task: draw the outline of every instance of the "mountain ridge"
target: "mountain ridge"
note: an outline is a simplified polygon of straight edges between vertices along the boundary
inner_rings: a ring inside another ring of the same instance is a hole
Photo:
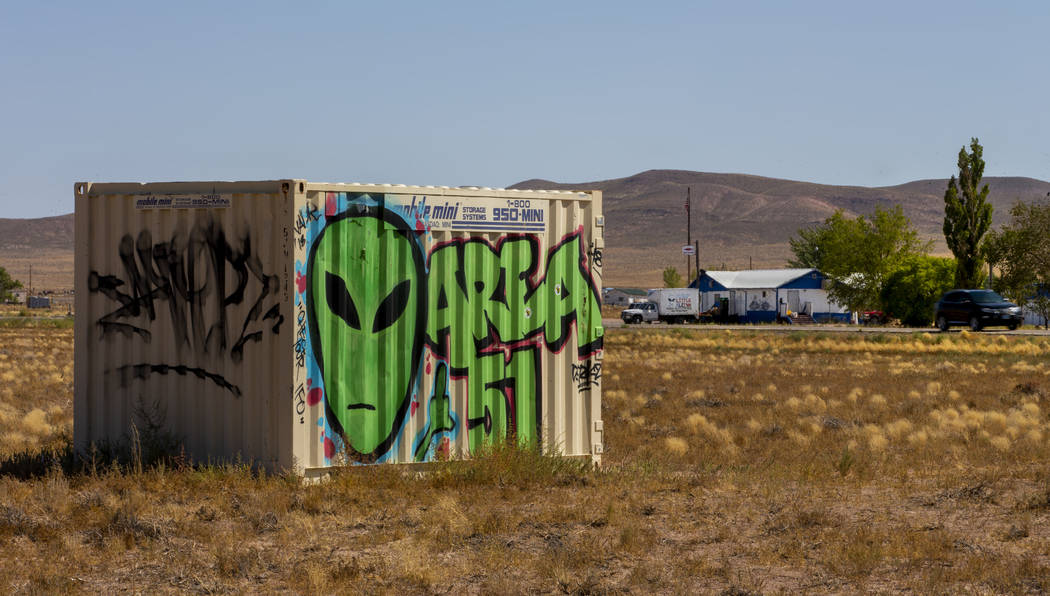
[[[941,231],[943,215],[943,195],[948,180],[932,178],[879,187],[833,185],[743,174],[654,169],[618,178],[578,183],[562,183],[540,178],[521,181],[507,188],[541,190],[602,190],[606,240],[603,275],[605,285],[655,287],[662,284],[662,270],[669,265],[685,272],[685,261],[680,248],[686,240],[685,189],[692,188],[692,238],[700,241],[700,265],[707,269],[785,266],[791,255],[788,241],[801,228],[820,223],[840,208],[849,216],[873,213],[876,205],[887,207],[899,205],[923,238],[934,241],[934,254],[948,254]],[[73,286],[73,246],[74,214],[28,219],[0,219],[0,266],[19,279],[24,279],[32,265],[35,287],[64,290]],[[1036,178],[1016,177],[985,177],[994,209],[993,226],[998,227],[1009,221],[1009,207],[1016,201],[1047,203],[1050,183]]]

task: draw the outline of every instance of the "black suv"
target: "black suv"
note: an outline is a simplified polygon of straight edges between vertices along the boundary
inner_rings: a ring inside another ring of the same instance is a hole
[[[987,326],[1005,326],[1012,330],[1016,329],[1024,320],[1020,307],[1008,301],[994,291],[977,289],[957,289],[945,293],[937,303],[935,314],[935,324],[942,331],[947,331],[950,325],[969,325],[971,330],[978,331]]]

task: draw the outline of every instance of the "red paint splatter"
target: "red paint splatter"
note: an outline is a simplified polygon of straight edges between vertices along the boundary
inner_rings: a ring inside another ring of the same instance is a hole
[[[431,372],[432,368],[430,363],[427,363],[426,368],[425,370],[426,374],[431,374]]]
[[[307,382],[306,384],[308,389],[309,388],[312,386],[312,379],[309,379],[308,377]]]
[[[304,293],[306,289],[307,284],[307,280],[305,276],[300,272],[296,272],[296,279],[295,279],[298,292],[300,293]]]
[[[413,415],[414,416],[419,406],[419,402],[417,401],[413,401],[411,405],[411,415]]]
[[[326,200],[325,213],[326,217],[331,217],[329,216],[335,215],[336,211],[337,202],[336,197],[336,193],[330,192],[326,196]]]
[[[323,396],[323,392],[321,388],[313,388],[308,392],[307,397],[307,405],[312,406],[317,405],[321,401]]]
[[[324,451],[326,459],[331,459],[335,453],[335,446],[331,439],[324,437]]]

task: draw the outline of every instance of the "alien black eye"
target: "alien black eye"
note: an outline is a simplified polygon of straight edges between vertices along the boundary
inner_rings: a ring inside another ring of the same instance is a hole
[[[325,275],[326,297],[328,305],[331,311],[338,316],[350,327],[354,329],[360,330],[360,323],[358,313],[351,297],[342,278],[327,271]]]
[[[405,309],[409,298],[411,285],[410,280],[404,280],[396,286],[382,302],[377,310],[374,321],[373,329],[373,333],[379,332],[393,324],[401,315]]]

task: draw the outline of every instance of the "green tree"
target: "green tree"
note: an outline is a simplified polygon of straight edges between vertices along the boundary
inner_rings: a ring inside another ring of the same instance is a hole
[[[1050,288],[1043,287],[1040,293],[1030,300],[1029,307],[1043,319],[1044,329],[1050,329],[1050,297],[1046,292],[1050,291]]]
[[[952,176],[944,196],[945,212],[943,231],[949,248],[956,257],[955,287],[975,288],[982,279],[981,240],[990,227],[993,207],[987,200],[989,185],[980,186],[985,166],[982,147],[976,138],[971,138],[971,153],[964,147],[960,149],[958,159],[959,177]]]
[[[898,269],[889,276],[883,288],[881,296],[887,314],[900,320],[905,325],[915,327],[926,327],[932,324],[935,305],[940,296],[953,287],[956,265],[954,259],[921,255],[913,255]]]
[[[684,286],[684,282],[681,276],[673,266],[669,266],[663,270],[663,275],[664,287],[669,288],[679,288]]]
[[[22,283],[14,279],[8,274],[4,268],[0,267],[0,302],[10,301],[13,297],[11,291],[15,289],[23,287]]]
[[[1050,243],[1046,242],[1050,235],[1050,205],[1038,205],[1019,202],[1011,208],[1011,222],[1001,230],[989,232],[984,248],[985,257],[993,263],[999,274],[994,283],[995,289],[1019,305],[1028,304],[1045,319],[1050,317],[1050,302],[1047,298],[1050,293]]]
[[[798,237],[789,241],[795,258],[789,262],[792,267],[815,267],[833,280],[828,294],[832,300],[854,311],[881,307],[881,293],[886,280],[909,258],[927,253],[932,243],[921,241],[899,205],[887,210],[877,206],[872,216],[847,217],[840,209],[821,224],[798,231]]]
[[[789,243],[795,258],[789,261],[789,266],[803,268],[815,268],[826,273],[833,269],[838,270],[843,269],[842,264],[852,251],[855,245],[861,242],[865,232],[862,218],[848,218],[840,208],[821,224],[809,228],[799,229],[797,238],[790,238]]]

